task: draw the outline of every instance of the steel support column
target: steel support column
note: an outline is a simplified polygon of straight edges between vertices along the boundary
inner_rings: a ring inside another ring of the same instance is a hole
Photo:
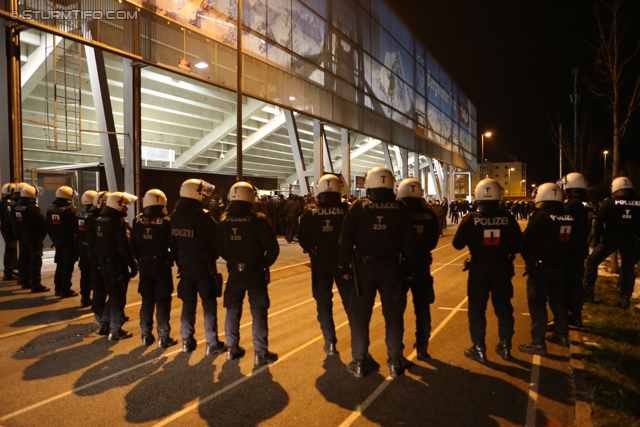
[[[400,155],[402,164],[401,169],[401,179],[404,179],[408,177],[408,172],[409,168],[408,161],[409,157],[408,156],[408,150],[404,148],[400,148]]]
[[[419,153],[415,152],[414,155],[414,165],[413,175],[414,179],[420,180],[420,157]]]
[[[383,150],[383,152],[385,160],[386,167],[395,174],[395,173],[392,162],[388,145],[385,141],[381,143]]]
[[[300,187],[303,194],[308,194],[309,190],[308,177],[305,168],[304,159],[300,145],[297,128],[297,125],[292,111],[284,108],[285,117],[293,156]]]
[[[4,96],[0,96],[0,175],[2,184],[13,181],[20,182],[24,180],[23,171],[22,123],[21,109],[20,50],[20,39],[18,25],[14,24],[6,25],[6,21],[2,19],[0,23],[0,48],[5,50],[0,56],[0,84],[5,85],[6,91]]]
[[[129,193],[137,195],[139,198],[136,204],[136,209],[129,210],[128,217],[132,223],[137,213],[141,211],[141,201],[142,197],[141,180],[142,167],[141,154],[141,67],[134,63],[131,59],[123,58],[123,86],[124,142],[124,190]]]
[[[319,180],[322,176],[324,172],[324,165],[323,148],[324,142],[322,137],[321,126],[321,122],[317,119],[313,119],[313,129],[314,151],[314,168],[313,170],[314,184],[317,184]]]
[[[350,134],[348,130],[341,128],[341,164],[342,168],[340,172],[344,178],[348,187],[346,190],[347,194],[351,195],[351,176],[350,167],[351,169],[350,160]]]
[[[103,52],[101,49],[85,45],[85,50],[97,122],[103,154],[106,178],[107,178],[108,190],[112,192],[124,190],[124,176],[120,157],[111,101],[109,95],[109,91]]]

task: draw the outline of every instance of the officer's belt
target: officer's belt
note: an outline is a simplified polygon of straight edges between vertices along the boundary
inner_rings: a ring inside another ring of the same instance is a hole
[[[147,262],[155,262],[159,261],[164,262],[167,258],[167,254],[154,254],[152,255],[148,254],[144,254],[140,256],[140,261]]]
[[[227,265],[229,271],[242,272],[242,273],[251,272],[261,272],[262,268],[254,264],[244,263],[232,262],[228,262]]]

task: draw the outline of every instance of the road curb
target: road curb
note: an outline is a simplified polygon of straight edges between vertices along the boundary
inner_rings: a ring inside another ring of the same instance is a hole
[[[592,416],[592,409],[589,402],[585,374],[585,368],[582,361],[583,355],[580,343],[582,343],[582,337],[579,330],[570,329],[570,340],[571,344],[570,349],[571,350],[570,365],[572,370],[574,386],[575,412],[575,426],[580,427],[593,427]]]

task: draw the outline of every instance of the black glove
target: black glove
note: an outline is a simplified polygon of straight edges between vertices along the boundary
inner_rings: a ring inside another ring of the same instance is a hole
[[[130,278],[134,278],[137,275],[138,271],[137,265],[134,263],[129,266],[130,271],[129,276]]]

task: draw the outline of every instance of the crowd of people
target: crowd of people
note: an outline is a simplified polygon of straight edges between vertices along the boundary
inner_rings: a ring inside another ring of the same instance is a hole
[[[250,182],[238,182],[230,188],[227,203],[214,194],[215,186],[199,178],[183,181],[178,201],[169,215],[165,193],[155,188],[144,193],[141,212],[130,225],[126,219],[128,206],[138,198],[129,193],[88,190],[81,195],[79,208],[73,207],[74,189],[63,185],[45,214],[37,203],[38,189],[25,183],[3,185],[1,227],[5,243],[4,280],[17,280],[21,288],[36,293],[51,291],[42,282],[41,272],[44,237],[49,235],[55,247],[54,293],[61,298],[77,297],[71,282],[76,260],[80,270],[80,304],[93,310],[98,333],[115,342],[133,336],[122,327],[127,320],[124,310],[130,279],[139,274],[141,341],[147,347],[155,342],[153,315],[155,311],[158,346],[165,349],[180,342],[171,336],[170,315],[174,283],[172,266],[178,265],[177,296],[183,301],[179,332],[184,353],[196,350],[195,323],[198,296],[203,307],[207,357],[225,353],[228,361],[245,356],[239,332],[244,296],[248,296],[252,325],[255,368],[278,360],[268,344],[269,268],[279,256],[278,233],[290,244],[296,237],[311,261],[311,292],[317,304],[317,316],[324,339],[323,351],[330,356],[337,354],[332,289],[335,283],[350,324],[352,360],[346,369],[357,378],[367,374],[369,326],[376,297],[379,293],[385,321],[389,374],[396,378],[405,370],[403,334],[407,294],[411,290],[415,317],[415,347],[418,360],[427,360],[431,323],[430,305],[435,301],[434,282],[430,269],[433,251],[442,235],[448,213],[453,223],[460,221],[451,245],[458,250],[468,249],[468,318],[472,346],[464,351],[465,357],[486,363],[486,309],[490,298],[497,317],[499,342],[495,353],[510,361],[514,326],[512,299],[515,255],[520,253],[526,262],[527,299],[531,316],[531,341],[518,346],[523,353],[546,355],[546,340],[568,348],[568,325],[582,326],[582,304],[594,301],[598,265],[615,250],[620,252],[622,266],[619,278],[620,307],[627,310],[635,281],[634,264],[639,260],[640,202],[630,180],[621,176],[612,182],[612,194],[594,214],[588,206],[586,179],[579,173],[568,174],[559,185],[550,182],[539,186],[534,202],[504,202],[501,184],[489,178],[480,181],[474,191],[475,203],[439,201],[427,202],[420,182],[410,177],[396,185],[394,174],[386,167],[374,167],[365,177],[366,198],[348,199],[340,177],[327,173],[316,183],[316,197],[258,197],[258,191]],[[218,336],[218,297],[226,309],[224,343]],[[225,259],[228,272],[226,287],[215,263],[218,258]],[[547,302],[555,318],[547,322]],[[529,219],[523,232],[517,220]]]

